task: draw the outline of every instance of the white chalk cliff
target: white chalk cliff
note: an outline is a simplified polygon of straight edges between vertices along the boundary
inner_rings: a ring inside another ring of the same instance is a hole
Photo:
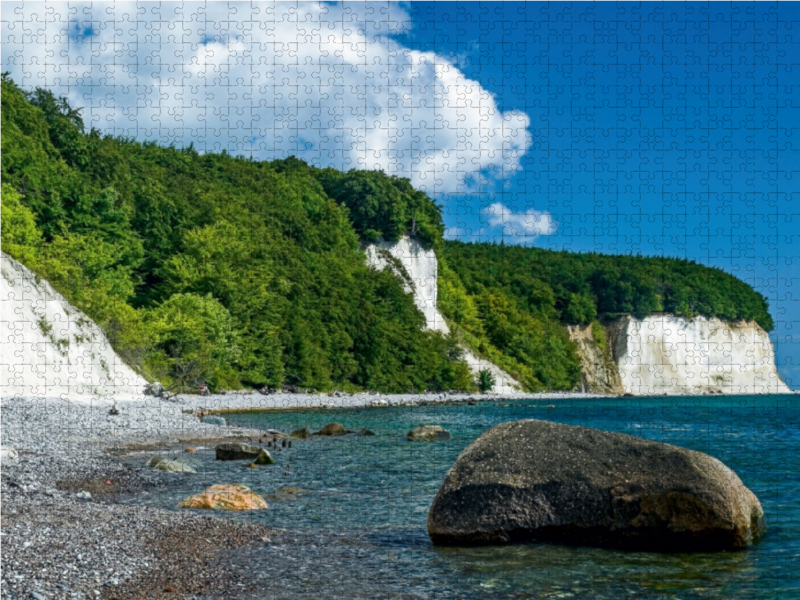
[[[750,321],[725,322],[717,318],[698,317],[691,320],[670,315],[653,315],[641,320],[629,317],[622,320],[614,347],[614,353],[625,392],[635,394],[689,394],[710,393],[733,394],[771,394],[792,392],[777,373],[774,349],[767,333],[757,323]]]
[[[141,397],[146,380],[125,364],[112,348],[101,328],[83,313],[72,305],[47,282],[39,278],[23,265],[2,252],[0,259],[0,395],[35,397],[67,395],[71,398],[108,399],[115,397]]]
[[[391,269],[402,281],[406,292],[413,295],[415,303],[427,320],[427,328],[445,334],[449,333],[449,327],[437,307],[437,290],[438,262],[435,252],[414,239],[405,236],[396,242],[382,242],[366,245],[365,250],[368,265],[378,270]],[[494,364],[477,356],[471,349],[464,347],[464,358],[475,375],[482,369],[489,369],[497,381],[492,391],[503,394],[519,392],[521,385],[509,374]]]
[[[757,323],[750,321],[725,322],[717,318],[698,317],[690,320],[672,315],[650,315],[642,320],[627,316],[609,324],[605,329],[611,368],[607,368],[591,357],[599,353],[591,350],[592,341],[577,327],[569,327],[570,336],[579,346],[584,372],[584,381],[593,391],[618,393],[620,386],[625,393],[636,395],[682,395],[715,394],[738,395],[792,393],[776,371],[774,349],[767,333]]]

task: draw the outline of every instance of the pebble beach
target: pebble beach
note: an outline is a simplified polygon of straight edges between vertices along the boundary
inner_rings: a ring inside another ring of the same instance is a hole
[[[2,464],[2,598],[16,599],[87,598],[227,598],[231,589],[244,590],[250,585],[246,572],[225,561],[226,552],[250,546],[257,552],[291,534],[261,525],[236,522],[210,514],[123,504],[118,500],[140,493],[158,493],[159,487],[169,484],[171,474],[147,469],[132,469],[120,459],[131,451],[157,450],[168,446],[210,443],[226,440],[257,441],[267,432],[202,423],[198,415],[229,411],[312,408],[359,408],[471,402],[470,395],[292,394],[242,393],[207,396],[181,396],[168,400],[151,397],[113,401],[87,398],[3,398],[0,412],[4,453]],[[511,400],[532,395],[480,395],[479,400]],[[591,396],[587,394],[540,394],[541,400]]]

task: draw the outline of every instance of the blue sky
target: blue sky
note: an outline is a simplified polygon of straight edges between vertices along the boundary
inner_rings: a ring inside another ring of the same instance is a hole
[[[108,132],[213,151],[226,150],[266,159],[296,154],[313,163],[344,168],[379,168],[406,176],[442,203],[449,236],[574,250],[685,257],[727,270],[766,294],[778,326],[773,334],[781,374],[800,389],[800,246],[795,233],[800,218],[800,3],[503,3],[355,3],[337,4],[185,3],[3,4],[3,66],[23,87],[48,86],[85,109],[86,123]]]

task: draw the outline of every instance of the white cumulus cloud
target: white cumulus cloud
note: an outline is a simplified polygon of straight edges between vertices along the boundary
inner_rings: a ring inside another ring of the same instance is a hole
[[[490,229],[501,228],[501,237],[512,243],[529,243],[541,236],[549,236],[556,233],[558,225],[551,213],[529,209],[523,212],[515,212],[498,201],[484,208],[481,212],[487,224]]]
[[[388,3],[331,5],[315,3],[128,3],[62,3],[4,3],[2,18],[3,67],[25,90],[40,85],[69,98],[73,106],[83,106],[86,124],[112,134],[182,146],[193,142],[198,151],[225,151],[267,159],[296,155],[321,167],[378,169],[408,177],[417,188],[433,193],[457,192],[472,188],[482,170],[498,178],[519,169],[520,159],[531,144],[528,115],[516,110],[501,112],[493,95],[476,81],[468,79],[450,58],[402,46],[391,35],[411,27],[411,16],[401,7]]]

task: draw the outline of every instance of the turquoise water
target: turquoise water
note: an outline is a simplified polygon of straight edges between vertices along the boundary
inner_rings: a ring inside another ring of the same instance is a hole
[[[230,424],[287,431],[302,427],[317,428],[336,421],[355,431],[366,426],[378,435],[371,437],[316,438],[294,442],[292,448],[273,452],[277,465],[247,470],[239,463],[214,461],[212,448],[189,457],[201,472],[196,475],[163,474],[179,482],[167,492],[135,500],[172,508],[180,499],[215,483],[242,483],[265,496],[270,508],[263,512],[226,514],[226,518],[255,521],[286,530],[284,538],[262,551],[241,551],[236,560],[264,581],[263,593],[251,597],[287,598],[326,597],[359,598],[800,598],[800,398],[786,396],[740,397],[619,398],[491,403],[455,406],[287,411],[227,415]],[[426,527],[427,511],[445,475],[459,453],[480,434],[496,424],[526,418],[535,418],[620,432],[690,448],[715,456],[734,469],[763,503],[769,531],[759,544],[745,551],[698,554],[650,554],[539,544],[474,548],[436,548],[429,543]],[[403,437],[410,428],[426,423],[443,425],[454,437],[449,442],[409,443]],[[302,488],[302,493],[284,493],[286,487]]]

